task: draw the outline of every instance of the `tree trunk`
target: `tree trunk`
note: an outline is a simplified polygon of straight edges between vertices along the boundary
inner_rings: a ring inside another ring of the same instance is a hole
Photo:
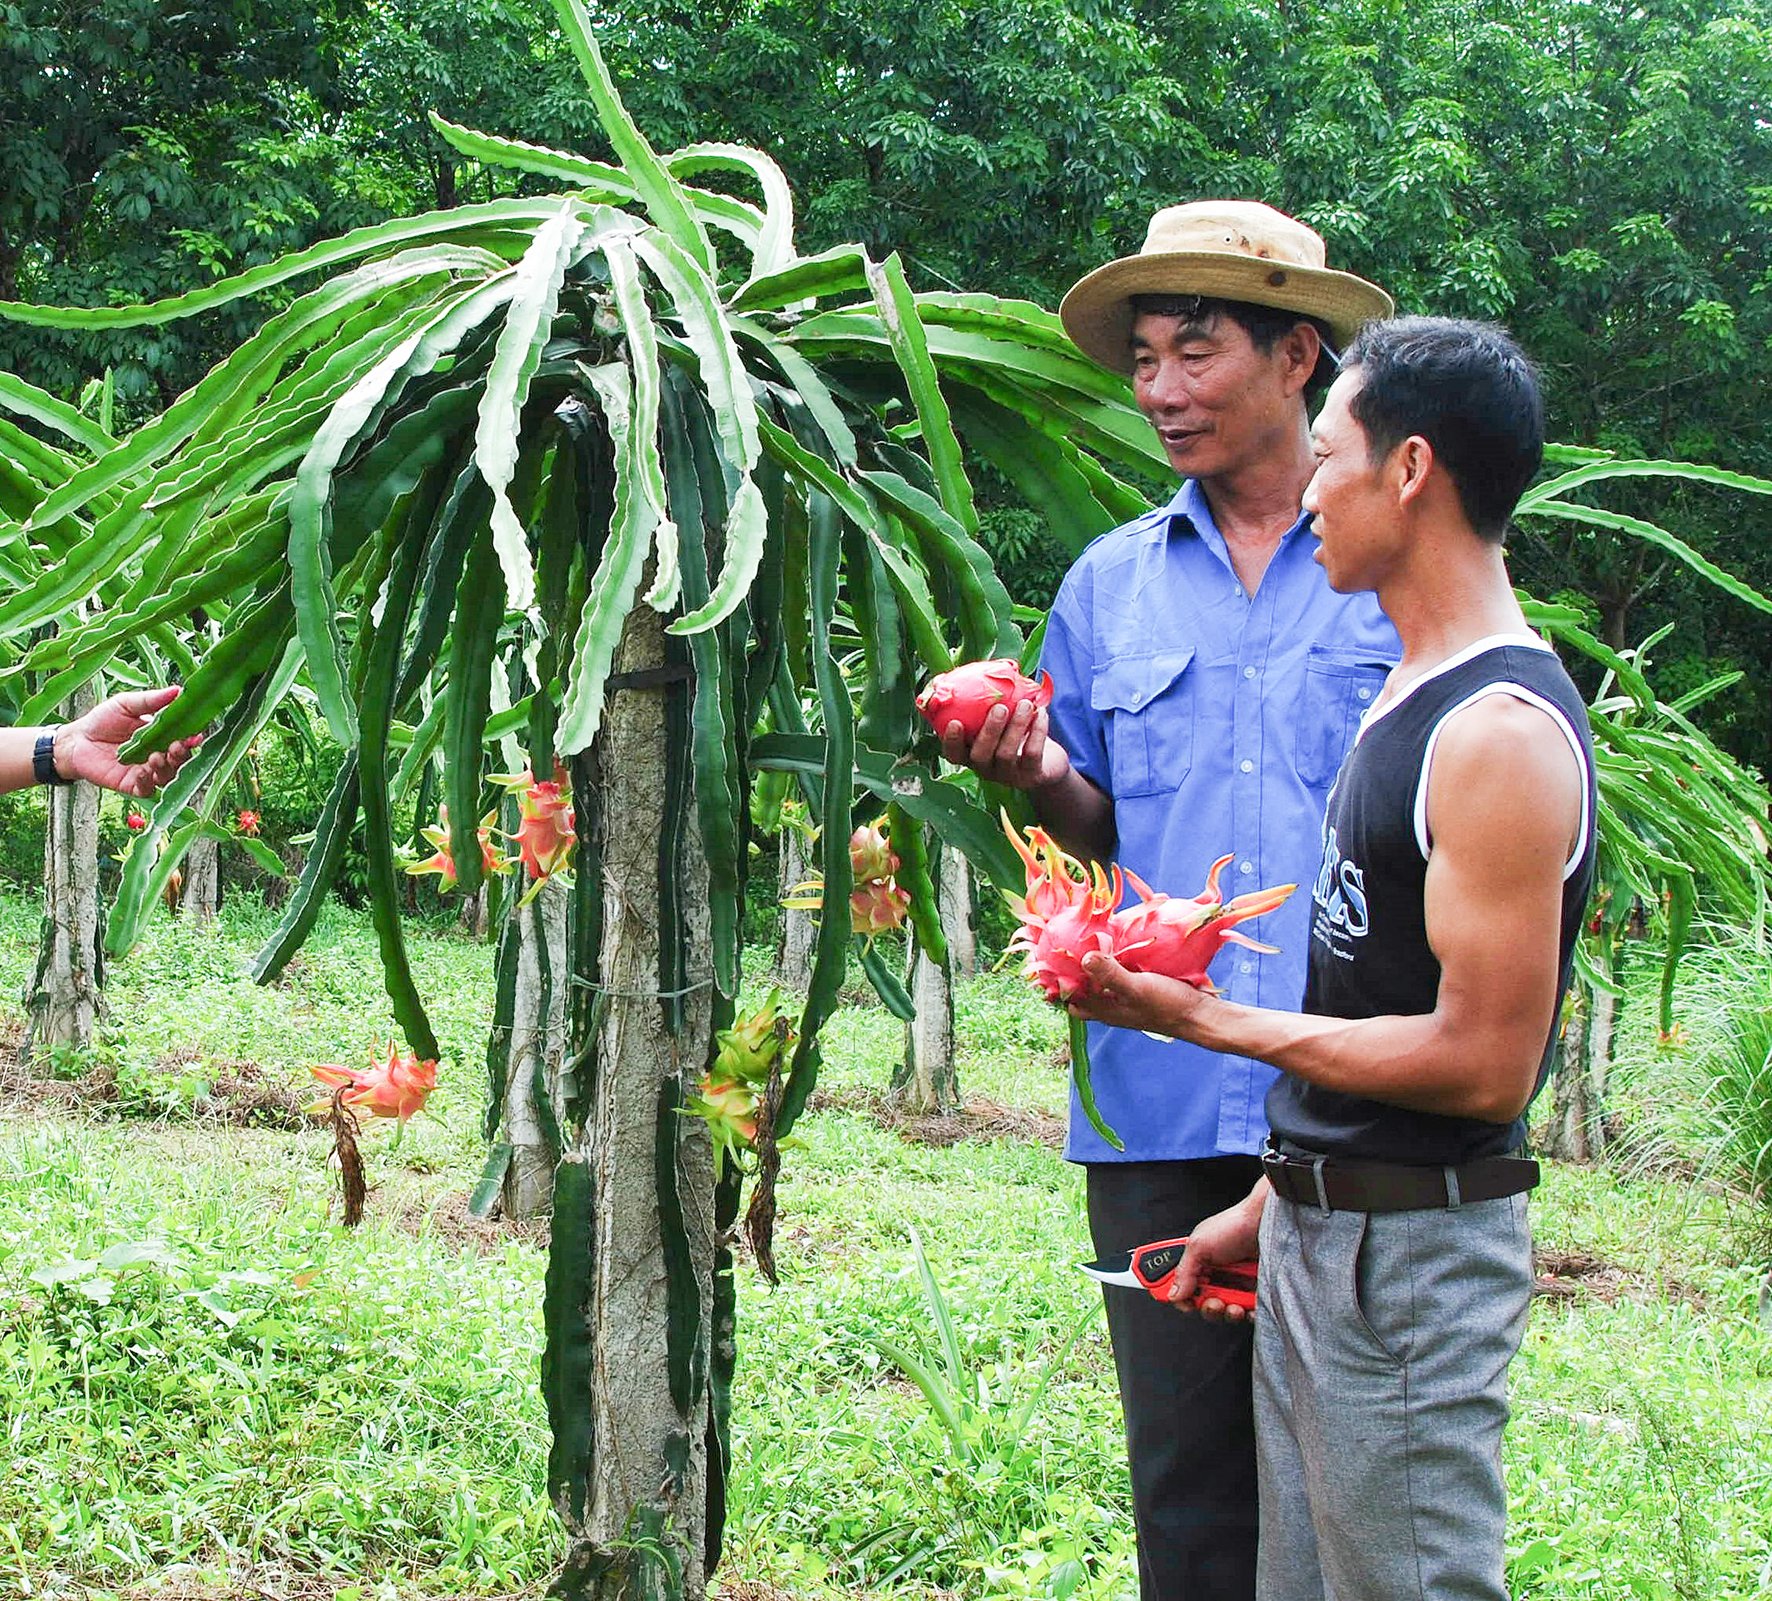
[[[102,1011],[103,957],[103,921],[98,882],[98,821],[100,792],[94,785],[82,782],[49,790],[45,854],[45,904],[37,965],[23,1001],[31,1018],[23,1055],[29,1061],[60,1047],[83,1050],[91,1046]],[[77,717],[96,703],[96,691],[87,687],[71,698],[69,713]]]
[[[942,845],[940,849],[939,878],[939,906],[940,918],[949,949],[950,967],[953,975],[970,979],[977,973],[977,946],[972,884],[969,862],[963,852],[952,846]]]
[[[214,921],[219,903],[219,841],[200,835],[192,841],[182,861],[183,882],[181,908],[195,920],[206,923]]]
[[[483,882],[473,894],[461,896],[458,911],[458,925],[465,932],[473,936],[484,939],[489,934],[489,892],[487,883]]]
[[[915,1014],[905,1027],[905,1052],[892,1081],[893,1098],[906,1110],[922,1116],[957,1112],[961,1106],[955,1058],[952,948],[948,965],[934,962],[912,936],[907,983]],[[959,855],[936,845],[930,860],[936,876],[936,892],[945,932],[952,903],[952,860]]]
[[[1554,1077],[1552,1116],[1543,1146],[1547,1154],[1560,1160],[1584,1164],[1601,1160],[1606,1152],[1605,1120],[1608,1078],[1616,1016],[1616,998],[1610,991],[1578,985],[1578,998],[1565,1031],[1562,1049]]]
[[[557,1171],[543,1375],[554,1434],[549,1483],[569,1536],[568,1559],[551,1593],[581,1601],[704,1596],[707,1569],[709,1389],[716,1244],[711,1143],[700,1121],[678,1114],[684,1083],[698,1077],[709,1057],[713,999],[707,971],[709,881],[691,805],[680,834],[660,822],[668,789],[666,696],[684,694],[685,685],[623,686],[618,680],[665,662],[663,618],[643,605],[630,614],[615,663],[595,760],[602,778],[588,808],[598,832],[581,872],[601,858],[600,959],[578,979],[601,990],[602,1007],[592,1010],[595,1055],[573,1065],[587,1118]],[[673,1035],[661,991],[661,879],[677,892],[689,960],[680,1027]],[[666,840],[682,839],[673,861]]]
[[[556,1163],[558,1159],[569,982],[567,913],[571,895],[559,880],[550,878],[530,905],[512,908],[511,936],[517,940],[517,963],[503,1115],[504,1137],[512,1147],[502,1193],[502,1213],[508,1218],[535,1216],[550,1209]]]
[[[774,971],[775,981],[803,995],[810,985],[817,931],[809,912],[783,908]],[[805,841],[797,829],[787,826],[779,835],[780,853],[779,896],[785,899],[795,887],[807,879],[809,868]]]
[[[957,1112],[961,1105],[955,1061],[951,969],[936,963],[912,940],[909,988],[916,1016],[905,1025],[906,1041],[903,1059],[892,1080],[893,1097],[905,1110],[922,1116]]]

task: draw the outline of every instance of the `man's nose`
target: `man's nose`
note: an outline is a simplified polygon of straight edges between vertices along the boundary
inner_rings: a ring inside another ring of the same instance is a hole
[[[1165,411],[1182,411],[1192,403],[1192,395],[1180,363],[1161,362],[1151,375],[1145,387],[1148,402],[1153,408]]]

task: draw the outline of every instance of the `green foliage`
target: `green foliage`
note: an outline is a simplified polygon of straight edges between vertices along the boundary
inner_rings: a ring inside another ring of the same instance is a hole
[[[980,541],[990,553],[1008,591],[1021,603],[1045,609],[1050,606],[1070,562],[1070,553],[1054,538],[1043,517],[1028,509],[1004,505],[984,512],[981,517]]]
[[[1763,943],[1720,939],[1697,952],[1682,975],[1679,1025],[1669,1034],[1651,1025],[1650,1017],[1630,1020],[1616,1099],[1630,1161],[1649,1168],[1686,1163],[1703,1182],[1729,1197],[1729,1231],[1743,1261],[1772,1271],[1772,962]]]
[[[577,756],[596,740],[618,642],[641,604],[670,617],[694,672],[688,751],[696,779],[669,791],[663,836],[675,840],[690,793],[711,887],[713,967],[722,996],[735,999],[749,743],[767,696],[778,723],[816,712],[796,778],[829,843],[846,839],[857,773],[1000,875],[1008,853],[971,796],[928,771],[934,743],[910,709],[913,678],[967,657],[1021,650],[1012,604],[985,551],[954,425],[956,407],[985,420],[1000,472],[1068,472],[1070,502],[1104,525],[1134,496],[1074,441],[1136,470],[1158,455],[1119,386],[1073,351],[1049,312],[981,295],[913,295],[900,262],[853,247],[810,261],[796,255],[789,185],[762,153],[702,144],[659,157],[622,106],[578,0],[555,6],[619,168],[438,122],[447,139],[514,170],[573,175],[581,187],[545,200],[498,201],[368,227],[165,302],[95,311],[11,305],[0,312],[37,325],[87,329],[161,324],[219,310],[317,271],[330,271],[156,419],[118,443],[75,426],[22,386],[14,407],[61,424],[84,453],[49,457],[21,535],[41,571],[0,612],[0,635],[19,636],[98,584],[117,609],[24,649],[12,672],[80,676],[145,643],[173,615],[168,590],[226,611],[216,637],[143,744],[221,721],[200,752],[161,797],[125,868],[109,947],[127,950],[167,878],[305,672],[331,734],[356,762],[286,925],[261,963],[272,974],[291,950],[360,809],[369,900],[402,1033],[426,1056],[434,1041],[402,935],[395,785],[412,774],[401,744],[440,719],[454,858],[465,891],[480,875],[473,838],[492,723],[491,666],[508,650],[528,671],[516,681],[559,757]],[[779,1122],[786,1133],[815,1081],[817,1029],[844,976],[849,931],[827,919]],[[860,669],[847,680],[832,657],[831,628],[841,615],[856,626]],[[862,954],[874,986],[904,1015],[909,1002],[876,951]],[[741,176],[761,205],[688,181],[709,172]],[[844,900],[846,857],[834,849],[823,863],[827,895]],[[917,744],[922,777],[884,771]],[[928,882],[905,863],[913,902],[929,903]],[[784,632],[803,634],[807,659],[781,649]],[[171,525],[146,513],[165,503],[183,508]],[[66,541],[75,519],[93,519],[90,538]]]
[[[1188,194],[1249,193],[1303,214],[1327,235],[1332,259],[1389,284],[1405,308],[1503,317],[1544,365],[1554,435],[1627,454],[1704,459],[1772,475],[1772,442],[1761,407],[1771,310],[1755,284],[1772,239],[1765,0],[1612,12],[1451,0],[1407,8],[1344,0],[1298,13],[1243,5],[1102,7],[1096,0],[809,6],[802,0],[750,0],[706,11],[629,6],[605,43],[610,73],[642,125],[667,144],[732,139],[772,152],[801,196],[806,253],[860,239],[876,256],[898,250],[915,285],[977,284],[1050,304],[1079,273],[1136,245],[1150,210]],[[0,297],[79,301],[147,299],[203,284],[357,222],[517,193],[584,169],[577,156],[530,175],[501,164],[495,142],[463,147],[426,116],[516,133],[533,145],[606,157],[610,150],[546,0],[343,0],[318,8],[236,6],[135,4],[84,11],[11,4],[0,59],[21,106],[0,123],[13,217],[0,210]],[[1772,768],[1772,709],[1754,687],[1772,676],[1772,635],[1656,553],[1605,529],[1537,522],[1514,542],[1515,575],[1536,592],[1577,583],[1596,607],[1596,632],[1617,650],[1670,621],[1693,656],[1749,676],[1705,707],[1704,724],[1732,752]],[[189,323],[105,334],[0,332],[0,361],[71,397],[84,377],[115,364],[129,415],[172,393],[263,313],[239,301]],[[1617,509],[1674,529],[1724,567],[1772,591],[1766,544],[1721,494],[1689,483],[1627,485]],[[1022,532],[986,522],[986,538],[1019,598],[1044,601],[1052,555],[1026,570]],[[991,422],[960,407],[959,431],[976,453]],[[1069,515],[1060,536],[1081,541],[1107,525]]]
[[[41,885],[43,877],[45,806],[42,791],[27,789],[0,796],[0,881],[15,889]]]

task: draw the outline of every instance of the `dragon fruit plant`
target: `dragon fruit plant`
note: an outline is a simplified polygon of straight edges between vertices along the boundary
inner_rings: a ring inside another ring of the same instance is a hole
[[[1054,688],[1050,676],[1042,671],[1037,682],[1023,674],[1014,658],[1003,658],[970,662],[934,676],[916,698],[915,707],[940,737],[952,723],[959,722],[968,745],[976,739],[991,708],[1003,704],[1011,713],[1023,700],[1031,700],[1038,708],[1049,705]]]

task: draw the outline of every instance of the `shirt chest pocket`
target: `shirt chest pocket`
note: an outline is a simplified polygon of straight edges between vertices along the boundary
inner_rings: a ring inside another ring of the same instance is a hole
[[[1112,767],[1112,797],[1115,801],[1176,790],[1192,766],[1198,684],[1192,647],[1183,647],[1149,656],[1116,658],[1097,670],[1091,685],[1091,706],[1104,717],[1106,743]]]
[[[1360,719],[1376,700],[1393,663],[1368,651],[1330,646],[1311,646],[1307,657],[1297,733],[1296,761],[1298,776],[1309,787],[1326,790],[1334,779],[1358,729]]]

